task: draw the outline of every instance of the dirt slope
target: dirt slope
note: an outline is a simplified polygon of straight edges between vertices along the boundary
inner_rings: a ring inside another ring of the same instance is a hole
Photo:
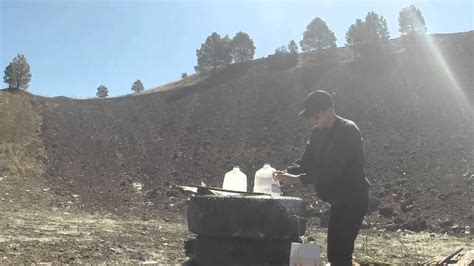
[[[277,168],[284,168],[300,155],[310,131],[308,123],[296,117],[298,106],[311,87],[324,88],[336,93],[336,107],[340,115],[355,121],[363,131],[367,158],[367,173],[373,184],[372,195],[386,209],[394,209],[394,214],[382,217],[377,210],[367,219],[372,226],[390,229],[406,228],[414,230],[426,229],[436,231],[451,230],[463,233],[467,226],[473,227],[472,205],[474,164],[472,112],[473,88],[473,32],[458,34],[433,36],[456,81],[458,89],[436,56],[427,50],[422,54],[404,51],[397,40],[388,59],[375,62],[353,61],[348,50],[339,49],[337,62],[324,61],[316,55],[300,55],[296,66],[270,58],[234,65],[198,83],[156,93],[111,99],[73,100],[65,97],[41,98],[25,94],[14,95],[30,102],[42,121],[37,139],[46,154],[37,158],[44,168],[43,181],[54,199],[53,207],[64,207],[96,213],[184,218],[187,196],[180,193],[176,185],[196,185],[202,183],[220,187],[224,173],[238,164],[248,176],[250,188],[254,173],[267,161]],[[327,206],[316,202],[311,210],[314,223],[319,223],[321,214]],[[313,202],[311,189],[304,189],[304,197]],[[285,190],[289,195],[301,195],[299,188]]]
[[[16,210],[25,208],[36,209],[41,209],[49,204],[52,196],[49,190],[49,185],[44,176],[44,167],[40,160],[45,154],[40,137],[40,131],[42,120],[38,113],[31,104],[30,100],[31,96],[27,96],[23,93],[15,93],[0,91],[0,210]]]

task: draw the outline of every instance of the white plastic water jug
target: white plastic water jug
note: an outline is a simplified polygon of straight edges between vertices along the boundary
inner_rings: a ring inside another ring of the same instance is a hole
[[[232,170],[226,173],[224,179],[222,188],[224,189],[238,191],[242,191],[246,192],[247,190],[247,176],[242,172],[241,172],[239,167],[235,166]]]
[[[263,167],[256,172],[254,182],[254,187],[253,191],[256,192],[268,193],[272,195],[273,196],[280,196],[281,193],[279,181],[275,181],[273,178],[273,174],[276,170],[269,165],[271,164],[265,163]]]

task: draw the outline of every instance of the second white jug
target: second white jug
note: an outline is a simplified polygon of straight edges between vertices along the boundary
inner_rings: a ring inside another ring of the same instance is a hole
[[[254,187],[253,191],[255,192],[259,192],[271,194],[273,196],[280,196],[280,185],[279,181],[275,181],[273,178],[273,174],[276,170],[269,165],[271,164],[265,163],[263,167],[256,172],[254,182]]]

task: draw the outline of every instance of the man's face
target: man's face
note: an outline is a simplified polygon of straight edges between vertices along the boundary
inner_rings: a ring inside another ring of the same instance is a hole
[[[332,108],[330,106],[327,110],[319,112],[319,113],[310,118],[312,125],[318,128],[328,128],[330,125],[332,112]]]

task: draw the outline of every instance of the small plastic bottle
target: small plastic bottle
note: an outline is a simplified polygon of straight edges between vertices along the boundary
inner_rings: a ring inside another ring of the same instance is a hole
[[[241,172],[239,167],[235,166],[232,170],[226,173],[224,179],[222,188],[224,189],[237,191],[241,191],[246,192],[247,190],[247,176],[242,172]]]

